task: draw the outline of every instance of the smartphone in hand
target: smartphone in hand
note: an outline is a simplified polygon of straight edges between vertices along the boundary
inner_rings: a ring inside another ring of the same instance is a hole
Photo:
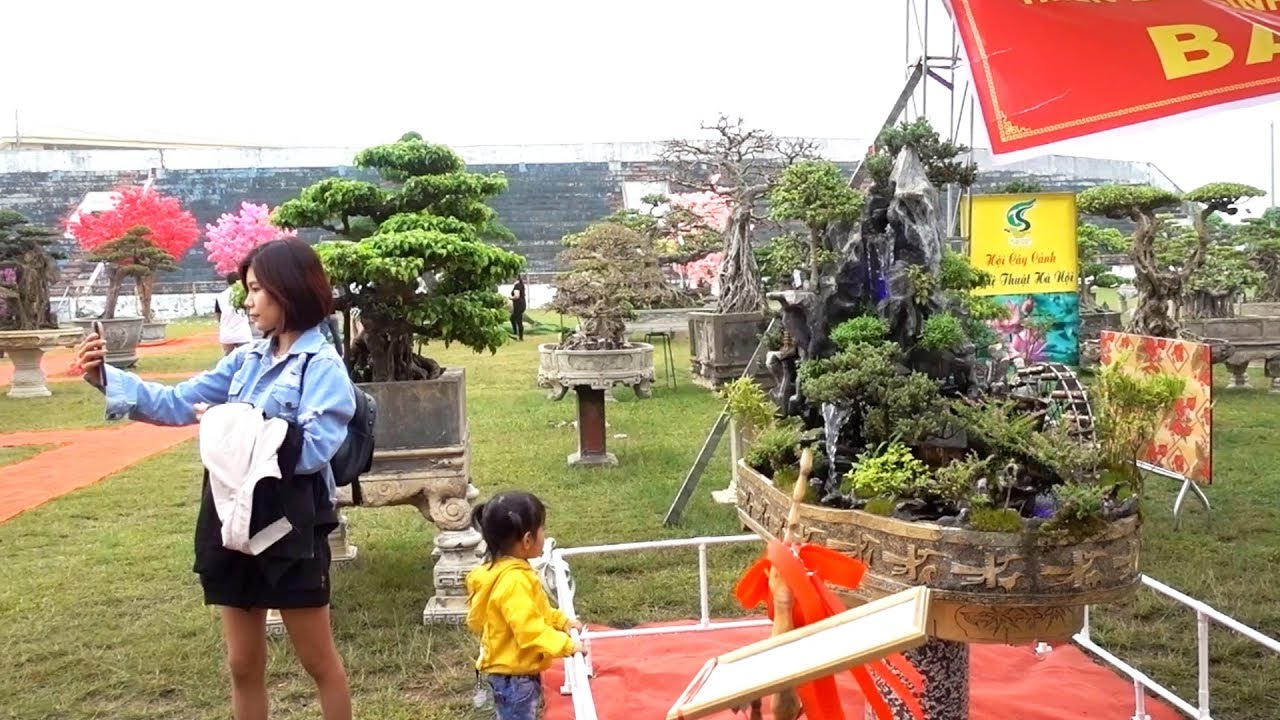
[[[98,386],[105,392],[107,383],[107,377],[105,371],[105,357],[100,363],[97,369],[98,377]],[[93,331],[99,339],[105,341],[105,332],[103,324],[100,320],[95,320],[92,325]]]

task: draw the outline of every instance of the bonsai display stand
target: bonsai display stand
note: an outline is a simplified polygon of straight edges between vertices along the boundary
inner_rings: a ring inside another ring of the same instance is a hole
[[[585,385],[578,385],[573,388],[577,395],[577,410],[578,450],[567,457],[568,464],[572,466],[614,466],[618,464],[617,457],[607,451],[606,390]]]

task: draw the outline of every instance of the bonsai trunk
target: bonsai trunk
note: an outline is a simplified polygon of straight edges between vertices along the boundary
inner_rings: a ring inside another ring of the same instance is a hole
[[[124,268],[112,263],[107,272],[108,278],[108,284],[104,310],[102,316],[103,319],[114,319],[116,312],[119,297],[125,277]]]
[[[385,382],[430,380],[439,376],[443,370],[437,363],[416,353],[414,349],[415,332],[412,326],[405,322],[387,319],[368,309],[360,315],[364,331],[358,342],[352,344],[352,352],[348,363],[351,369],[353,379],[357,382]]]
[[[761,288],[762,282],[750,241],[751,213],[751,202],[749,201],[735,203],[730,217],[728,238],[726,244],[724,260],[720,274],[720,293],[716,310],[720,313],[748,313],[762,311],[768,307]]]
[[[31,251],[24,254],[15,270],[18,274],[18,282],[13,292],[0,288],[0,295],[9,309],[11,318],[6,329],[24,330],[52,329],[57,327],[57,318],[50,305],[49,285],[57,280],[57,268],[44,252]]]
[[[1093,293],[1093,284],[1083,281],[1079,284],[1078,293],[1079,310],[1082,312],[1091,312],[1097,309],[1097,304],[1096,299]]]
[[[1141,283],[1138,303],[1129,326],[1130,333],[1155,337],[1176,338],[1181,330],[1180,325],[1171,315],[1171,307],[1181,294],[1164,283]]]
[[[818,292],[818,287],[820,278],[818,257],[821,240],[820,230],[810,228],[809,253],[809,288],[811,292]]]
[[[1197,291],[1190,294],[1186,299],[1187,316],[1191,318],[1231,318],[1236,316],[1235,297],[1234,293],[1219,294],[1201,291]]]
[[[135,285],[139,306],[139,311],[145,322],[149,323],[153,321],[152,312],[152,301],[155,279],[155,275],[135,276]]]

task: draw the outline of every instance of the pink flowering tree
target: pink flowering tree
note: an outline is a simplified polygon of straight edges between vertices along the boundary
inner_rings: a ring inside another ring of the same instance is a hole
[[[207,240],[204,244],[208,260],[213,263],[217,274],[224,275],[234,272],[252,249],[271,240],[296,236],[296,230],[282,229],[271,224],[271,211],[267,205],[247,202],[243,202],[237,214],[223,213],[216,223],[206,225]]]
[[[723,238],[731,213],[730,199],[724,195],[708,191],[671,194],[666,199],[672,211],[662,218],[667,234],[660,249],[673,259],[672,266],[686,287],[710,286],[718,276],[723,259]]]
[[[108,289],[103,319],[114,318],[118,297],[124,281],[128,278],[134,279],[142,315],[148,322],[152,320],[151,301],[156,271],[176,269],[177,264],[198,238],[198,227],[194,216],[182,206],[179,200],[147,187],[125,186],[114,191],[112,209],[84,214],[76,213],[65,222],[65,227],[92,259],[107,263]]]

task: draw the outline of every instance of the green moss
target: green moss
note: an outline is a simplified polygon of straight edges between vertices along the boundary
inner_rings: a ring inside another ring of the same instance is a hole
[[[850,319],[839,324],[831,331],[831,341],[842,350],[847,350],[857,345],[875,345],[881,343],[887,338],[889,331],[888,324],[882,319],[876,316],[863,316]]]
[[[1013,533],[1021,532],[1022,527],[1022,519],[1016,510],[1004,508],[976,507],[971,509],[969,524],[974,531],[990,532]]]
[[[863,510],[868,513],[880,516],[888,517],[892,515],[897,502],[896,498],[888,498],[882,497],[880,498],[875,498],[867,502]]]

